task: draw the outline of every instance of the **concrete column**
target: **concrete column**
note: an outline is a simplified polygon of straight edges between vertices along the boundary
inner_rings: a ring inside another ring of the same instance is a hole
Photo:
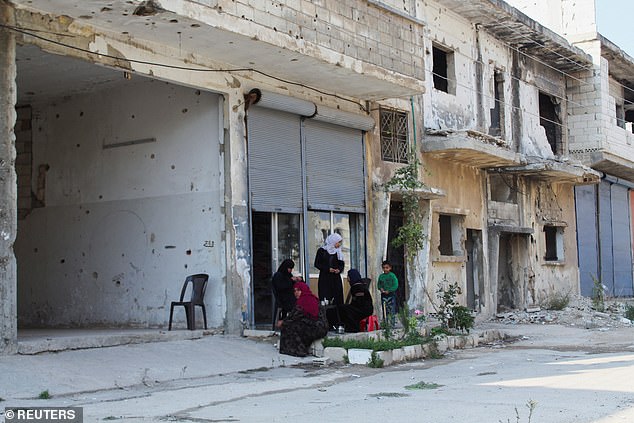
[[[242,329],[250,324],[252,308],[251,291],[252,260],[251,255],[250,223],[250,212],[248,206],[248,173],[246,143],[244,102],[242,93],[239,89],[231,92],[225,96],[225,142],[224,147],[225,169],[226,254],[227,266],[226,289],[227,305],[225,331],[231,334],[241,334]]]
[[[15,140],[14,127],[16,120],[15,104],[17,100],[16,89],[16,64],[15,60],[16,46],[14,33],[4,28],[0,28],[0,86],[0,354],[9,354],[17,352],[17,281],[16,260],[13,250],[17,229],[17,179],[15,171]],[[2,1],[0,5],[0,23],[7,25],[13,25],[12,8]]]

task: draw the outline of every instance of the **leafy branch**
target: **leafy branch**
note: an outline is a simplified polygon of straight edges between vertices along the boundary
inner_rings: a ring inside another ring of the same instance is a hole
[[[414,151],[410,151],[409,160],[407,165],[396,170],[393,176],[385,185],[386,190],[392,190],[399,191],[402,195],[402,201],[404,217],[404,224],[399,228],[396,236],[391,242],[392,246],[396,248],[402,246],[404,247],[408,259],[412,260],[415,255],[423,248],[426,236],[423,232],[424,228],[422,222],[422,213],[419,202],[418,196],[416,191],[425,187],[425,184],[419,180],[419,170],[422,166]]]

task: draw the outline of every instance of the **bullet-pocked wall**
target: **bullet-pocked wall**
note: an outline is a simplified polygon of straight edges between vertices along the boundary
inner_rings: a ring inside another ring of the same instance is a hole
[[[166,325],[171,301],[177,300],[185,277],[190,274],[208,273],[210,277],[206,298],[207,316],[210,326],[222,326],[225,313],[224,259],[223,160],[220,148],[222,137],[222,101],[219,95],[144,78],[135,78],[103,89],[32,104],[32,190],[39,193],[39,204],[19,223],[16,253],[18,264],[18,320],[21,327],[90,326],[123,326],[160,327]],[[184,326],[183,308],[174,320]]]

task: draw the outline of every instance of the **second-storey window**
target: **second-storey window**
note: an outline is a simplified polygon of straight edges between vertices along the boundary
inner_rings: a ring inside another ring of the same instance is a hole
[[[557,155],[563,154],[562,139],[562,126],[560,118],[560,108],[555,99],[555,98],[540,91],[539,96],[539,105],[540,125],[545,129],[546,137],[553,153]]]
[[[456,81],[455,74],[454,53],[449,49],[435,44],[432,46],[433,58],[433,79],[434,89],[451,94],[456,94]]]
[[[380,107],[380,127],[381,155],[383,160],[398,163],[408,163],[408,117],[407,113],[391,109]]]

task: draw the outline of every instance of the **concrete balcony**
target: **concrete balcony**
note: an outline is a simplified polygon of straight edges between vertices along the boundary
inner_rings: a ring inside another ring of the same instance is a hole
[[[321,88],[357,99],[370,100],[407,96],[423,92],[423,70],[423,23],[391,9],[383,9],[379,5],[359,0],[337,3],[335,9],[328,1],[320,6],[308,1],[294,2],[296,9],[284,3],[268,2],[241,2],[230,0],[184,0],[140,1],[52,0],[44,2],[15,0],[16,20],[18,28],[32,29],[43,38],[52,38],[54,43],[66,43],[97,53],[121,57],[121,45],[141,46],[149,55],[141,60],[155,61],[152,52],[168,57],[167,65],[182,66],[183,62],[192,67],[231,71],[246,78],[270,78],[307,86]],[[113,67],[126,67],[126,59],[113,61]],[[29,35],[23,35],[26,41],[33,40]]]
[[[630,130],[618,127],[615,123],[609,122],[599,122],[603,125],[597,129],[598,135],[594,140],[580,144],[570,144],[570,150],[571,156],[575,158],[585,165],[604,173],[609,174],[634,183],[634,135]]]
[[[423,152],[432,157],[483,169],[513,166],[521,163],[519,154],[510,150],[504,140],[475,131],[468,130],[464,131],[440,130],[427,129],[422,145]]]
[[[538,161],[527,162],[523,165],[504,168],[502,172],[530,178],[550,183],[567,183],[577,185],[595,184],[599,182],[601,177],[601,173],[575,162],[551,160],[544,160]]]

